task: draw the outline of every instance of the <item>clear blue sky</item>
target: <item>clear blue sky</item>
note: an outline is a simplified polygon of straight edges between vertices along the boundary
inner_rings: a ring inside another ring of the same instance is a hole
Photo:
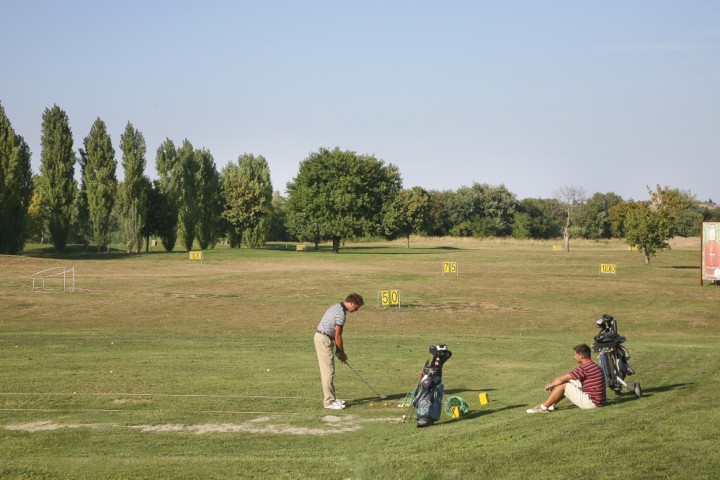
[[[720,199],[720,2],[712,1],[427,1],[83,1],[0,0],[2,57],[0,61],[0,100],[17,133],[24,136],[33,153],[33,171],[39,172],[42,111],[56,104],[68,113],[77,151],[98,116],[107,124],[118,158],[118,176],[122,178],[119,138],[129,120],[147,139],[148,175],[155,179],[155,150],[165,138],[211,150],[219,170],[245,152],[266,157],[275,189],[284,192],[286,183],[297,174],[299,163],[319,147],[350,149],[398,165],[406,188],[454,189],[477,182],[505,186],[519,197],[551,197],[562,186],[582,186],[588,194],[614,192],[626,199],[647,199],[646,185],[660,184],[691,191],[699,200]]]

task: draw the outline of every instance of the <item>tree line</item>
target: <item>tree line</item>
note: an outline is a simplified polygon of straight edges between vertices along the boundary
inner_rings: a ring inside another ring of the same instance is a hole
[[[165,249],[172,252],[179,240],[185,250],[212,248],[221,240],[233,247],[259,248],[270,241],[332,242],[332,250],[338,253],[343,239],[366,237],[406,240],[409,248],[411,235],[440,236],[506,237],[525,239],[563,238],[568,251],[571,238],[625,238],[644,252],[647,261],[674,236],[698,236],[700,221],[720,217],[720,208],[711,201],[702,204],[688,191],[659,186],[648,190],[648,201],[625,200],[613,193],[596,193],[589,197],[578,187],[561,187],[552,199],[518,198],[505,187],[476,183],[453,190],[427,190],[418,186],[404,189],[399,167],[370,156],[345,150],[320,148],[300,162],[298,173],[286,186],[286,198],[273,190],[268,163],[263,156],[246,153],[219,171],[209,150],[195,148],[187,138],[178,144],[168,138],[155,150],[156,181],[146,175],[147,151],[143,135],[129,121],[119,141],[123,181],[117,181],[117,155],[104,122],[98,117],[76,152],[67,114],[57,104],[42,113],[40,175],[33,175],[30,164],[31,153],[24,139],[14,131],[0,103],[0,253],[11,254],[21,253],[27,241],[48,241],[60,252],[70,243],[92,245],[102,252],[118,242],[129,252],[147,250],[151,238],[159,238]],[[75,164],[79,166],[80,182],[75,181]]]

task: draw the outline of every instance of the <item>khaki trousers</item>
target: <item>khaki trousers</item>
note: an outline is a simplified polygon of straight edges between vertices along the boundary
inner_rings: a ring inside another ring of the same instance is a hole
[[[318,359],[320,369],[323,392],[323,400],[324,406],[328,406],[336,400],[334,386],[334,356],[333,351],[334,341],[329,337],[320,333],[316,332],[314,336],[314,343]]]

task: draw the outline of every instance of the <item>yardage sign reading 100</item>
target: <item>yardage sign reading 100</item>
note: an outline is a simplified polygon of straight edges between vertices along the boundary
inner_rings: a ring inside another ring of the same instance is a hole
[[[614,264],[601,264],[600,267],[600,273],[607,274],[616,274],[616,265]]]

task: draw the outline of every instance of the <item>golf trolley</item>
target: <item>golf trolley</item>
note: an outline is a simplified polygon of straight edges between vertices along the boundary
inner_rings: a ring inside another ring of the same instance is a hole
[[[445,344],[440,344],[429,347],[429,351],[433,356],[432,360],[426,362],[415,390],[410,408],[417,408],[416,419],[416,424],[418,428],[430,426],[440,418],[442,409],[444,386],[442,382],[442,368],[444,364],[452,355],[452,353]]]
[[[622,391],[623,387],[635,394],[639,399],[642,395],[642,390],[639,382],[635,382],[632,388],[625,381],[626,377],[635,373],[631,366],[628,363],[630,356],[627,350],[622,344],[626,341],[626,337],[619,335],[616,320],[611,316],[606,314],[596,321],[597,327],[601,329],[600,333],[594,337],[595,341],[592,346],[593,350],[598,353],[601,368],[605,374],[606,386],[614,391],[616,395],[620,395]]]

